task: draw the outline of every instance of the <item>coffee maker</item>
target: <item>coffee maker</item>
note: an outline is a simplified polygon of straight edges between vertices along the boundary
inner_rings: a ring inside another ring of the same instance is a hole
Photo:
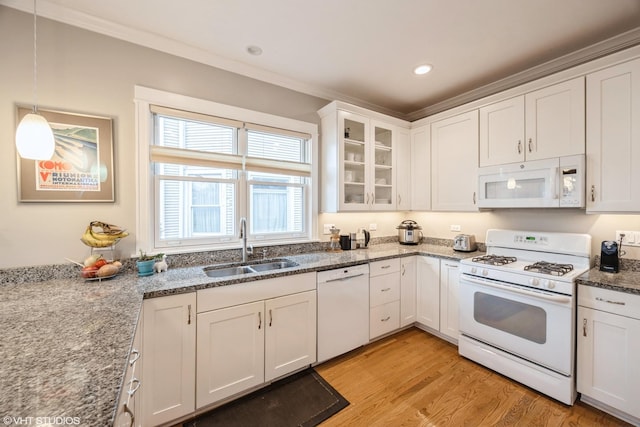
[[[603,241],[601,245],[600,271],[612,273],[617,273],[619,270],[619,249],[617,241]]]

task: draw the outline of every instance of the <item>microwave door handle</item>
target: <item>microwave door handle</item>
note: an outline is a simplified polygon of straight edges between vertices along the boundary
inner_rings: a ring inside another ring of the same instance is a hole
[[[468,276],[464,276],[461,280],[484,286],[498,289],[510,292],[540,299],[557,303],[571,303],[571,297],[567,296],[557,295],[550,295],[545,293],[535,292],[528,291],[524,289],[501,285],[493,282],[478,280]]]
[[[551,174],[551,179],[552,181],[550,186],[553,192],[553,199],[558,201],[559,197],[560,183],[561,181],[559,176],[560,172],[560,168],[556,167],[554,171],[555,172]]]

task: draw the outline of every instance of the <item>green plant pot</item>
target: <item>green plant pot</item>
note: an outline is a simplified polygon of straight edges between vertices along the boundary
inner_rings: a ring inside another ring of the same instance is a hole
[[[154,274],[154,270],[153,268],[156,261],[154,260],[149,260],[147,261],[136,261],[136,263],[138,271],[138,276],[149,276]]]

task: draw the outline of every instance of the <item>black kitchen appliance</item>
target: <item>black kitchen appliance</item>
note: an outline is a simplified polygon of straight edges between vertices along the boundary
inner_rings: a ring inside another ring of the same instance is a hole
[[[600,271],[612,273],[617,273],[619,270],[619,249],[617,241],[603,241],[601,245]]]

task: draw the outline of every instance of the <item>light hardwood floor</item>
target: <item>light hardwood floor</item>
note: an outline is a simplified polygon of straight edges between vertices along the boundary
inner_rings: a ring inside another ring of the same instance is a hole
[[[629,424],[578,401],[572,406],[567,406],[458,355],[456,346],[416,328],[411,328],[314,367],[328,382],[350,402],[349,406],[322,424],[321,427],[342,426],[505,426],[628,426]]]

